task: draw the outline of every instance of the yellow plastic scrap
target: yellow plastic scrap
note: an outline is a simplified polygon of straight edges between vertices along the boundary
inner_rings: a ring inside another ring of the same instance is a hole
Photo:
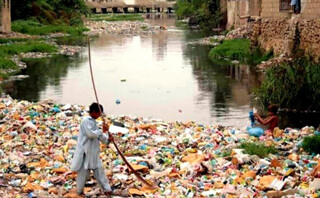
[[[69,148],[68,145],[64,145],[66,146],[63,146],[63,149],[64,153],[68,153]]]
[[[280,127],[275,127],[277,128],[274,128],[273,134],[274,138],[277,138],[282,136],[284,132],[285,131],[278,128]]]
[[[302,189],[305,189],[309,188],[309,184],[305,182],[303,182],[298,186]]]

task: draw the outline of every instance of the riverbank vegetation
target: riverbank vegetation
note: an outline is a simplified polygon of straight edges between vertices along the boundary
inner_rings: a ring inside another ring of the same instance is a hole
[[[0,49],[0,54],[4,57],[6,57],[19,54],[21,53],[34,52],[44,52],[51,53],[56,51],[57,49],[57,47],[48,44],[40,41],[29,41],[25,42],[22,42],[5,45],[2,45]]]
[[[219,59],[232,61],[235,60],[245,63],[253,65],[255,65],[267,60],[273,57],[273,52],[263,53],[257,48],[252,51],[251,48],[251,44],[250,40],[246,39],[234,39],[232,40],[224,40],[221,45],[219,45],[215,47],[209,52],[209,56],[212,61]]]
[[[129,13],[127,14],[95,14],[88,17],[88,19],[92,20],[93,21],[143,21],[144,19],[142,15],[141,14]]]
[[[320,65],[319,63],[315,63],[309,59],[305,57],[301,57],[289,63],[283,63],[279,65],[275,65],[266,71],[266,76],[262,84],[258,89],[254,91],[254,94],[257,99],[257,104],[265,108],[271,103],[278,104],[280,108],[284,108],[293,109],[299,111],[303,111],[307,110],[312,111],[320,111]]]
[[[12,23],[12,30],[16,32],[18,32],[30,35],[48,35],[54,33],[64,33],[72,35],[79,35],[88,30],[88,29],[83,26],[70,26],[62,24],[63,25],[49,25],[51,24],[46,25],[41,23],[37,21],[27,20],[28,21],[21,20],[17,20]]]
[[[60,32],[64,33],[73,34],[80,34],[87,30],[83,25],[83,17],[88,15],[90,11],[83,0],[70,0],[66,1],[62,0],[24,0],[20,1],[12,1],[12,19],[13,21],[12,26],[12,30],[14,31],[32,35],[43,35]]]
[[[177,0],[176,11],[176,15],[180,18],[189,18],[189,25],[199,25],[202,29],[211,31],[214,28],[219,28],[221,25],[223,17],[222,18],[222,14],[220,11],[220,0]]]
[[[13,55],[18,55],[22,53],[35,52],[52,53],[57,51],[57,47],[37,40],[32,40],[24,41],[24,39],[21,39],[25,42],[20,42],[8,43],[1,45],[0,50],[0,77],[4,78],[8,78],[10,74],[14,74],[19,68],[16,63],[12,60]],[[2,42],[6,41],[5,39],[1,39]],[[19,39],[17,39],[17,42],[21,40]],[[16,39],[13,39],[14,42]]]

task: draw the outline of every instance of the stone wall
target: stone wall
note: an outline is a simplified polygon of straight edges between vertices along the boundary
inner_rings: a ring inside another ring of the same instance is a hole
[[[310,19],[310,20],[305,19],[300,21],[299,20],[298,26],[299,40],[300,44],[300,48],[306,51],[306,53],[313,56],[314,57],[320,58],[320,21],[319,19],[315,20]]]
[[[304,50],[306,54],[311,55],[317,59],[320,59],[320,20],[316,19],[310,19],[308,20],[301,17],[296,17],[291,19],[271,18],[262,18],[255,22],[253,29],[252,37],[251,38],[253,45],[260,46],[263,50],[267,51],[272,50],[276,55],[285,54],[283,53],[293,56],[296,54],[295,50],[300,49]]]
[[[11,32],[11,14],[10,10],[11,8],[11,1],[9,0],[5,0],[3,1],[2,2],[2,6],[0,6],[0,32],[2,33],[6,33]]]

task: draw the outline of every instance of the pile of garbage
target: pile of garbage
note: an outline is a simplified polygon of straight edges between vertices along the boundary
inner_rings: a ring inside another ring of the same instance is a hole
[[[101,145],[101,159],[114,189],[124,192],[131,196],[162,198],[169,197],[279,197],[284,195],[293,197],[318,196],[320,192],[320,179],[312,177],[317,175],[319,155],[309,155],[301,151],[300,146],[303,137],[313,135],[314,129],[308,126],[300,130],[288,128],[284,130],[277,129],[274,138],[263,136],[259,138],[249,136],[245,129],[240,129],[211,125],[206,126],[193,122],[165,122],[161,120],[122,116],[107,118],[114,123],[122,123],[126,129],[121,128],[112,132],[118,145],[132,166],[148,181],[157,187],[152,189],[145,186],[131,173],[116,152],[112,145]],[[9,97],[1,97],[0,105],[0,197],[58,197],[73,198],[78,197],[76,193],[76,173],[70,171],[70,163],[74,153],[77,142],[77,136],[82,117],[88,114],[87,107],[76,105],[59,105],[52,101],[45,101],[36,103],[14,100]],[[267,145],[274,145],[279,152],[263,158],[253,155],[246,154],[245,150],[239,148],[239,144],[249,141],[254,142],[263,142]],[[103,197],[99,185],[91,176],[86,184],[85,194],[94,197]],[[101,124],[101,119],[96,120]]]
[[[86,27],[87,27],[91,30],[83,34],[89,35],[93,35],[110,34],[114,35],[131,36],[144,35],[157,34],[166,29],[165,27],[159,26],[152,26],[149,24],[144,22],[136,21],[119,21],[115,22],[105,21],[87,21],[86,23]]]
[[[221,44],[225,38],[225,36],[223,35],[213,35],[215,36],[206,37],[202,39],[201,39],[197,42],[195,43],[198,44],[205,45],[209,45],[216,46]]]

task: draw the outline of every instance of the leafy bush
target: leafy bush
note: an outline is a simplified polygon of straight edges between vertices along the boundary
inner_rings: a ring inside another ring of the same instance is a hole
[[[277,153],[277,149],[273,146],[267,146],[262,143],[245,142],[240,145],[240,148],[244,149],[248,154],[252,155],[256,155],[262,158],[263,158],[269,155],[267,154],[273,154]]]
[[[320,154],[320,146],[319,148],[320,142],[320,136],[318,135],[314,136],[311,136],[304,138],[302,145],[302,148],[307,152],[311,153]]]
[[[314,110],[319,111],[320,109],[320,64],[316,64],[304,57],[296,60],[291,63],[287,63],[279,65],[276,65],[266,71],[266,76],[261,86],[253,92],[256,98],[257,97],[259,102],[262,106],[266,108],[270,103],[277,104],[282,108],[286,108],[300,110]]]
[[[89,8],[86,6],[85,1],[81,0],[20,0],[18,1],[12,1],[12,11],[11,9],[12,15],[12,20],[20,20],[18,19],[29,20],[31,17],[42,23],[49,24],[53,24],[58,25],[62,21],[65,25],[78,24],[79,21],[75,22],[74,20],[79,19],[84,15],[89,15]]]
[[[177,16],[180,18],[190,18],[189,23],[191,25],[200,25],[203,29],[212,31],[212,28],[216,28],[220,26],[223,17],[222,16],[220,6],[220,1],[218,0],[178,0],[175,8]]]

